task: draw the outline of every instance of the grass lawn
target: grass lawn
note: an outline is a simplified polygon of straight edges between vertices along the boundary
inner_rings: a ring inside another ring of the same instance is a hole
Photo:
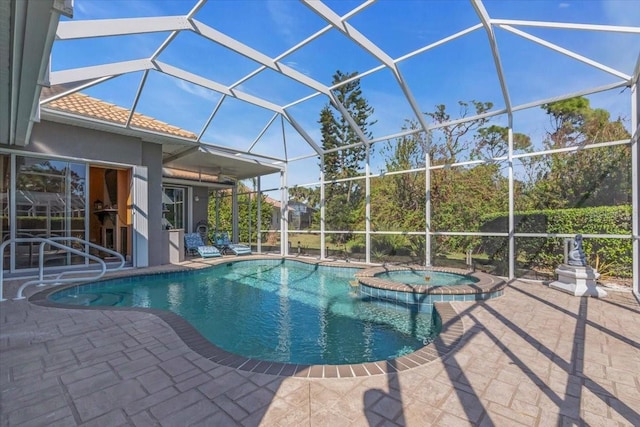
[[[291,247],[295,249],[298,245],[298,242],[300,242],[300,246],[304,249],[320,249],[320,234],[302,233],[289,233],[289,240],[291,243]],[[335,250],[344,249],[344,245],[338,245],[330,242],[326,237],[325,244],[330,250]]]

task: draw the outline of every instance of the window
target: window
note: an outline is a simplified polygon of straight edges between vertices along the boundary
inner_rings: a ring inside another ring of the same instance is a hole
[[[184,229],[186,225],[185,222],[185,196],[186,190],[185,188],[177,187],[163,186],[163,221],[162,221],[164,229]]]

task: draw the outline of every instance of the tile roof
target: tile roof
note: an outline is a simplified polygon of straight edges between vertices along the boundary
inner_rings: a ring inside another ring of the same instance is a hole
[[[73,114],[118,124],[125,125],[129,115],[129,110],[119,106],[76,92],[49,102],[43,105],[43,108],[51,110],[60,111]],[[130,125],[131,128],[137,128],[185,138],[193,139],[197,138],[196,134],[168,124],[145,115],[138,113],[134,113]],[[57,91],[53,88],[46,91],[43,89],[43,98],[50,96]]]
[[[282,207],[282,203],[278,200],[272,198],[268,196],[265,197],[265,202],[279,209]],[[290,203],[287,207],[287,210],[292,212],[293,208]]]

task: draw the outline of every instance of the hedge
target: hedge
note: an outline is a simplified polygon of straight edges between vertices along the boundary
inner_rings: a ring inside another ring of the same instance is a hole
[[[631,223],[632,210],[630,205],[568,209],[527,211],[514,213],[515,233],[599,234],[632,235]],[[583,247],[589,264],[599,270],[601,274],[621,277],[632,277],[632,239],[584,238]],[[528,268],[554,269],[564,261],[564,238],[523,238],[516,238],[516,256],[519,262],[524,264]],[[503,237],[484,237],[482,240],[483,248],[492,260],[505,263],[508,255],[508,241]],[[497,213],[484,216],[480,230],[484,232],[503,232],[508,229],[508,213]]]

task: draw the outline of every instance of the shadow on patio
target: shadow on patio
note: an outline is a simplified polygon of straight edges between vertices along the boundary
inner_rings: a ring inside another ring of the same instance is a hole
[[[456,304],[466,327],[461,339],[448,345],[439,340],[434,346],[445,359],[418,381],[413,370],[388,375],[386,389],[376,388],[364,392],[363,405],[369,425],[377,425],[384,420],[399,425],[457,424],[488,425],[589,425],[605,423],[640,426],[640,415],[636,408],[639,394],[640,345],[636,326],[640,308],[631,294],[616,295],[617,302],[605,299],[577,298],[551,290],[542,285],[514,282],[509,285],[507,295],[500,299],[470,304]],[[443,324],[443,332],[453,325],[454,320]],[[395,364],[390,361],[388,370],[395,371]]]
[[[432,346],[444,358],[406,370],[393,360],[385,364],[389,374],[352,378],[316,379],[259,374],[219,365],[191,351],[162,319],[147,313],[88,310],[62,310],[11,301],[0,304],[0,381],[1,425],[38,424],[79,425],[83,423],[145,425],[379,425],[592,425],[597,424],[640,425],[637,402],[640,391],[640,330],[638,326],[640,307],[630,294],[603,300],[573,297],[539,284],[516,282],[511,283],[502,297],[485,302],[446,304],[443,309],[456,309],[460,316],[444,323],[442,335]]]

